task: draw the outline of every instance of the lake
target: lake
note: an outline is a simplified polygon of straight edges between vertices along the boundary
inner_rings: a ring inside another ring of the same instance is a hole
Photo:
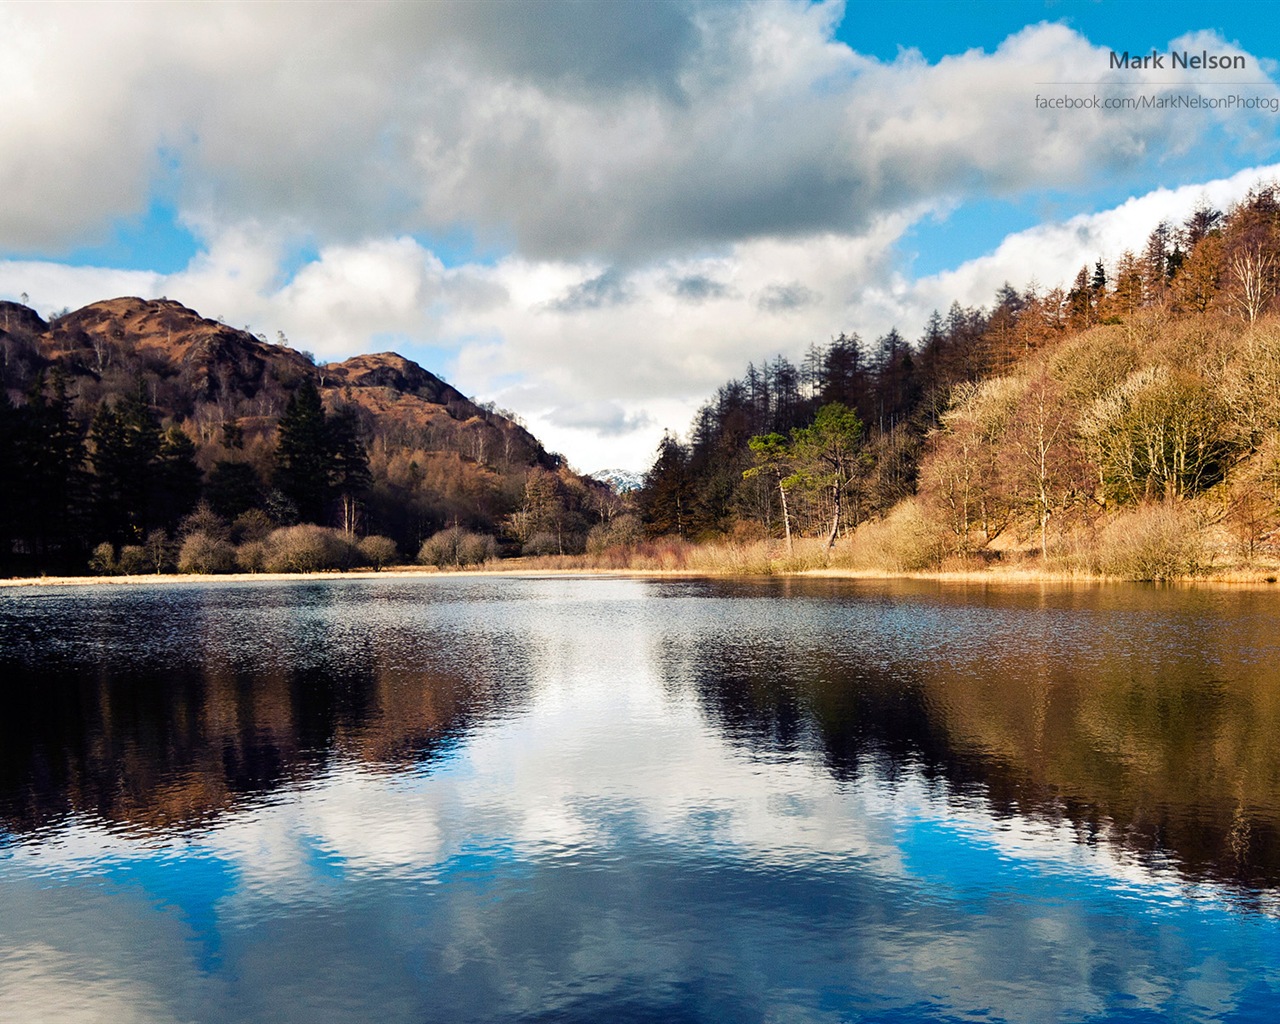
[[[32,589],[0,593],[0,1018],[27,1021],[568,1022],[1275,1021],[1280,1007],[1280,591],[804,580],[446,577]]]

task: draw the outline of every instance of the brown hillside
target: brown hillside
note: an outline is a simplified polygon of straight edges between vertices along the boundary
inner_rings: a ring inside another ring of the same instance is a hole
[[[433,435],[428,447],[452,448],[459,432],[490,432],[489,444],[510,453],[517,448],[529,463],[548,464],[550,459],[534,437],[510,419],[478,406],[446,382],[409,359],[394,353],[366,354],[318,367],[303,353],[208,318],[174,300],[125,297],[96,302],[46,322],[26,306],[0,302],[0,338],[18,362],[23,355],[31,368],[25,375],[9,374],[6,382],[12,398],[18,400],[37,370],[60,366],[70,375],[85,418],[98,402],[148,380],[152,402],[167,419],[190,424],[189,432],[199,439],[212,437],[212,427],[235,419],[250,431],[272,427],[293,388],[306,376],[313,376],[328,405],[352,404],[392,433],[427,430]],[[478,447],[468,436],[462,447]]]
[[[539,476],[557,493],[554,509],[583,504],[594,483],[580,480],[509,415],[473,401],[433,373],[396,353],[365,354],[318,367],[310,355],[205,317],[176,301],[125,297],[96,302],[46,322],[24,305],[0,302],[0,382],[12,408],[29,411],[56,394],[65,394],[83,446],[86,477],[79,501],[91,516],[102,502],[92,423],[107,410],[140,395],[163,430],[176,427],[191,439],[201,493],[225,508],[247,501],[270,505],[277,482],[278,424],[306,379],[315,383],[327,414],[353,416],[361,443],[369,457],[371,478],[361,495],[357,531],[387,533],[410,555],[434,531],[451,524],[500,534],[512,514],[527,505],[526,491],[530,478]],[[593,523],[581,517],[552,523],[558,535],[583,535]],[[35,543],[20,537],[10,545],[22,555]],[[240,490],[229,496],[223,483],[230,478]]]
[[[388,388],[401,393],[414,394],[431,402],[442,405],[461,403],[471,404],[469,400],[454,388],[417,364],[395,353],[383,353],[359,355],[338,363],[327,364],[323,371],[326,385]]]

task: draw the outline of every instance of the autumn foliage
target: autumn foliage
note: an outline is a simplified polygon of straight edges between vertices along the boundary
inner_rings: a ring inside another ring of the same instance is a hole
[[[1181,225],[1157,224],[1142,247],[1080,269],[1070,289],[1000,288],[992,308],[936,312],[913,345],[893,330],[870,344],[852,333],[810,350],[800,367],[780,356],[722,387],[695,419],[686,441],[668,433],[638,500],[650,533],[708,539],[729,537],[751,522],[790,551],[805,537],[836,541],[827,563],[886,571],[979,567],[1002,561],[1062,571],[1160,580],[1271,557],[1280,508],[1280,189],[1261,185],[1229,212],[1200,207]],[[837,456],[821,442],[836,414],[857,419]]]

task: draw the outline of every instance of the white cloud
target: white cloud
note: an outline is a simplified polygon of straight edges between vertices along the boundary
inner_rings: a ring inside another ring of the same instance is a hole
[[[1126,250],[1139,251],[1152,230],[1164,220],[1178,226],[1202,201],[1219,210],[1227,210],[1259,182],[1280,179],[1280,164],[1248,169],[1227,178],[1172,189],[1162,188],[1131,198],[1116,208],[1039,226],[1009,236],[991,253],[968,261],[957,268],[923,278],[905,289],[899,304],[901,318],[916,327],[922,322],[921,313],[931,308],[945,309],[953,300],[965,305],[988,305],[995,290],[1008,280],[1020,287],[1034,281],[1045,287],[1068,286],[1082,265],[1100,259],[1109,265]]]
[[[75,267],[44,261],[9,260],[0,262],[0,298],[16,301],[24,294],[28,296],[28,304],[44,316],[55,314],[65,308],[74,309],[103,298],[127,295],[157,296],[164,293],[163,275],[147,271],[133,271],[99,267]]]
[[[862,57],[831,37],[841,7],[771,0],[747,4],[552,5],[511,0],[498,16],[485,5],[391,4],[11,5],[0,12],[7,66],[0,78],[0,245],[14,251],[51,250],[102,233],[111,219],[144,210],[157,183],[183,207],[219,224],[254,223],[327,243],[462,226],[538,258],[657,257],[764,237],[859,232],[910,206],[1030,188],[1069,187],[1149,166],[1222,121],[1247,141],[1250,119],[1240,113],[1036,111],[1031,104],[1039,82],[1100,77],[1107,53],[1063,25],[1033,25],[989,52],[971,51],[930,64],[909,50],[890,63]]]
[[[895,325],[915,338],[933,308],[988,304],[1002,283],[1066,285],[1084,262],[1115,260],[1125,248],[1138,248],[1160,220],[1182,221],[1201,200],[1225,210],[1260,180],[1280,177],[1279,164],[1196,185],[1156,190],[1107,210],[1011,234],[991,253],[913,282],[895,271],[891,252],[920,211],[883,219],[861,236],[827,234],[795,239],[763,239],[735,244],[714,255],[658,260],[626,270],[593,262],[537,261],[512,255],[495,263],[448,267],[413,238],[393,237],[324,247],[289,280],[281,281],[282,238],[252,223],[210,234],[206,249],[187,269],[170,276],[27,261],[0,263],[0,295],[28,291],[41,311],[120,294],[171,295],[210,315],[272,335],[282,329],[293,344],[331,360],[392,346],[444,373],[456,387],[520,412],[540,439],[586,472],[610,465],[646,469],[664,428],[683,431],[719,385],[778,353],[798,362],[809,345],[855,329],[869,341]]]

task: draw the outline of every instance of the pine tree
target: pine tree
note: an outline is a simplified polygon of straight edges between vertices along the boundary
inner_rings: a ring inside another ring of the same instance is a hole
[[[323,522],[330,493],[330,447],[325,415],[319,394],[313,381],[307,377],[290,398],[278,425],[275,478],[275,485],[294,506],[301,521],[316,523]]]
[[[689,519],[694,497],[694,482],[689,470],[689,451],[672,435],[666,432],[659,446],[657,456],[638,495],[643,518],[650,533],[654,535],[673,535],[683,538],[687,535]]]
[[[358,421],[350,408],[345,408],[333,416],[326,425],[329,456],[331,485],[340,502],[343,529],[349,535],[354,535],[360,518],[363,499],[372,482],[367,451],[361,439]]]
[[[18,466],[16,479],[23,481],[14,501],[14,528],[23,549],[42,568],[55,565],[68,566],[75,565],[88,548],[83,534],[84,519],[87,508],[87,480],[84,469],[85,454],[82,427],[72,414],[64,373],[55,368],[47,386],[43,375],[38,375],[29,392],[25,408],[18,410],[14,456]]]
[[[94,474],[97,539],[106,539],[114,544],[140,543],[152,526],[159,525],[158,494],[163,483],[157,472],[163,441],[159,423],[139,390],[118,402],[114,408],[104,400],[95,417],[90,432]]]
[[[829,403],[821,408],[810,426],[793,431],[789,453],[796,470],[783,486],[804,485],[826,494],[831,502],[832,521],[826,545],[828,550],[833,546],[840,527],[846,490],[866,464],[863,448],[863,425],[855,411],[839,403]]]
[[[157,456],[155,473],[156,485],[156,505],[153,524],[171,532],[181,519],[195,507],[201,492],[201,474],[195,461],[196,447],[190,437],[178,427],[172,426],[163,435]]]

